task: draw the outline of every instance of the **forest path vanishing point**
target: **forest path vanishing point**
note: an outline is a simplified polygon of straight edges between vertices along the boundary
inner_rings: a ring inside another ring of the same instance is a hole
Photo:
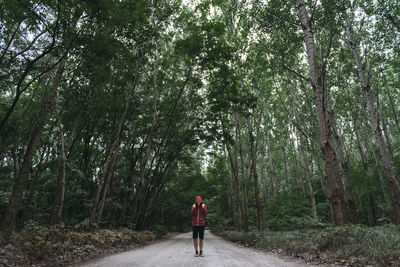
[[[239,246],[233,243],[224,240],[212,234],[209,230],[205,230],[204,253],[205,257],[195,257],[194,254],[193,242],[191,237],[192,233],[185,233],[179,234],[165,240],[137,249],[95,260],[77,266],[82,267],[112,267],[116,266],[120,267],[137,266],[155,266],[159,267],[168,266],[174,267],[187,266],[191,267],[202,266],[227,266],[231,267],[236,266],[240,267],[247,266],[272,266],[276,267],[281,266],[294,267],[317,266],[304,263],[302,260],[276,256],[269,253]]]

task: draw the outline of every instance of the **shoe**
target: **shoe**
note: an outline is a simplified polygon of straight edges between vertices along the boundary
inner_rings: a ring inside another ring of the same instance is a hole
[[[196,250],[195,257],[199,257],[198,251],[197,252]]]
[[[202,257],[204,257],[204,255],[202,251],[201,250],[199,256]]]

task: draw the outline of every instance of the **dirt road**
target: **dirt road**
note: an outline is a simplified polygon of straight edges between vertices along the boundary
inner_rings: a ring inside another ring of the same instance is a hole
[[[132,266],[158,266],[156,267],[171,266],[177,267],[184,266],[194,267],[201,266],[225,266],[229,267],[238,266],[275,266],[300,267],[311,266],[299,260],[293,259],[285,259],[260,251],[252,250],[254,249],[240,247],[232,243],[226,241],[205,230],[204,253],[205,257],[194,257],[194,253],[193,242],[191,238],[191,233],[178,234],[166,240],[141,248],[111,256],[81,265],[81,267],[91,267],[100,266],[104,267],[113,266],[123,267]]]

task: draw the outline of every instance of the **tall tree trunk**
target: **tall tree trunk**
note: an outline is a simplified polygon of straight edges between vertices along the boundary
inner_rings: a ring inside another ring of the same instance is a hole
[[[305,175],[311,202],[312,212],[313,216],[315,219],[318,218],[316,206],[316,202],[313,190],[311,173],[310,171],[310,167],[308,163],[307,157],[305,153],[304,139],[300,134],[300,148],[302,155],[304,163]]]
[[[157,122],[157,102],[158,96],[157,85],[158,63],[159,58],[158,57],[158,41],[155,37],[155,52],[153,76],[153,96],[152,119],[152,123],[149,134],[147,136],[145,142],[146,151],[140,163],[139,176],[139,184],[137,192],[135,192],[133,203],[133,212],[136,213],[136,210],[139,199],[145,186],[145,171],[151,151],[153,139]],[[152,1],[152,10],[151,21],[154,27],[157,28],[157,25],[155,20],[154,13],[155,8],[153,0]]]
[[[241,223],[243,211],[243,204],[241,200],[240,194],[240,190],[239,175],[238,166],[237,155],[232,155],[232,153],[228,143],[225,137],[226,132],[225,131],[224,123],[221,120],[223,135],[224,133],[224,141],[225,147],[227,151],[231,168],[231,172],[233,180],[233,188],[235,196],[236,205],[234,206],[236,207],[238,211],[237,221],[237,225],[239,232],[241,229]],[[232,156],[236,157],[234,161]]]
[[[83,113],[83,106],[82,106],[74,122],[69,141],[65,147],[64,143],[64,139],[63,128],[61,122],[59,118],[60,112],[56,110],[57,116],[56,120],[60,131],[61,138],[61,166],[59,170],[57,181],[57,186],[56,190],[55,199],[52,206],[52,211],[49,222],[50,225],[58,224],[61,222],[61,218],[64,201],[65,184],[66,166],[66,161],[71,149],[76,135],[79,122]],[[58,105],[58,102],[55,104]]]
[[[396,20],[392,15],[387,12],[385,12],[384,16],[388,19],[399,33],[400,33],[400,23],[397,21]]]
[[[312,213],[314,218],[318,218],[317,214],[316,203],[312,185],[312,181],[311,176],[310,169],[306,155],[304,149],[305,151],[304,139],[301,133],[297,130],[296,131],[297,137],[299,141],[299,148],[301,151],[302,156],[304,164],[305,175],[308,189],[310,195],[310,199],[312,208]],[[293,105],[293,108],[295,120],[298,125],[299,123],[297,113],[295,105]],[[292,98],[292,102],[293,100],[295,98]]]
[[[117,148],[113,156],[111,166],[106,177],[104,187],[102,191],[102,196],[99,205],[98,212],[96,220],[96,222],[98,225],[101,221],[102,216],[106,199],[107,195],[108,195],[111,182],[114,172],[117,161],[118,155],[118,150]]]
[[[117,131],[111,146],[109,150],[104,164],[103,165],[98,187],[97,190],[96,195],[91,212],[89,222],[89,226],[92,227],[96,219],[96,215],[98,211],[98,207],[101,195],[105,185],[105,179],[109,170],[110,163],[111,163],[118,146],[119,146],[119,142],[123,127],[125,123],[127,114],[130,108],[131,99],[128,99],[125,105],[125,108],[122,114],[117,127]],[[133,95],[137,83],[135,78],[134,84],[131,92]]]
[[[365,145],[364,146],[366,150],[367,151],[371,150],[374,157],[375,162],[375,166],[378,172],[379,179],[381,184],[382,193],[383,193],[386,204],[389,206],[391,205],[387,191],[388,191],[386,184],[384,180],[384,176],[381,172],[381,163],[376,154],[374,147],[368,142],[369,137],[365,137],[367,138],[364,138]],[[357,120],[354,113],[353,109],[351,107],[352,103],[350,103],[350,110],[353,121],[355,131],[358,144],[359,151],[365,172],[366,171],[367,173],[368,169],[367,164],[365,158],[365,154],[363,151],[361,144],[361,137],[359,132],[359,128],[357,126]],[[364,124],[366,126],[367,132],[369,132],[369,128],[370,126],[367,120],[367,117],[366,112],[364,108],[361,108],[362,112]]]
[[[370,86],[367,80],[365,71],[363,66],[354,40],[353,33],[349,20],[345,11],[342,12],[344,17],[348,35],[351,49],[353,53],[360,78],[362,87],[364,92],[365,99],[366,99],[371,121],[374,129],[375,138],[381,155],[382,162],[390,187],[394,211],[397,224],[400,224],[400,194],[399,185],[394,174],[394,169],[392,163],[389,158],[388,151],[387,151],[380,126],[378,122],[378,117],[372,100]]]
[[[383,132],[383,136],[385,137],[386,142],[386,146],[390,156],[390,158],[392,161],[394,157],[393,153],[393,149],[392,149],[390,136],[388,132],[387,125],[385,117],[383,113],[382,106],[380,102],[378,89],[374,80],[374,76],[372,73],[369,62],[368,58],[366,58],[367,68],[368,77],[373,90],[374,90],[376,95],[376,99],[377,111],[379,116],[378,119],[378,123],[381,122]]]
[[[336,149],[339,160],[343,174],[344,182],[345,196],[347,200],[351,216],[352,222],[354,224],[358,224],[357,208],[353,193],[352,186],[350,179],[348,164],[348,160],[345,157],[344,151],[339,133],[337,128],[332,106],[330,99],[328,99],[328,111],[330,118],[333,123],[333,130],[336,143]]]
[[[61,164],[57,181],[57,185],[56,189],[55,198],[52,206],[52,210],[49,223],[51,225],[55,224],[59,224],[61,221],[62,210],[64,201],[65,183],[66,161],[66,155],[64,137],[64,132],[61,120],[60,119],[60,115],[61,111],[59,109],[59,95],[57,91],[56,106],[56,122],[57,122],[60,134],[61,148],[59,159]]]
[[[272,146],[270,140],[270,135],[268,129],[268,127],[265,127],[265,133],[267,144],[267,148],[269,163],[269,167],[273,185],[273,195],[275,199],[277,198],[279,190],[277,175],[276,170],[274,157],[272,151]]]
[[[243,199],[243,203],[244,207],[243,211],[244,211],[243,215],[244,221],[244,231],[247,232],[249,231],[248,218],[248,197],[247,186],[245,170],[245,165],[242,147],[241,131],[240,126],[239,115],[237,111],[235,111],[236,132],[236,137],[238,145],[239,151],[239,155],[241,163],[241,173],[242,181]]]
[[[256,163],[257,163],[256,158],[255,145],[252,124],[249,117],[247,121],[250,140],[250,146],[252,162],[251,166],[253,170],[255,197],[257,210],[258,220],[258,230],[261,231],[263,230],[263,222],[262,207],[259,194],[259,193],[258,172]]]
[[[287,167],[286,150],[285,144],[286,143],[282,142],[282,147],[281,147],[283,154],[284,167],[284,171],[286,183],[287,188],[288,192],[288,198],[290,204],[291,202],[291,198],[290,189],[291,191],[289,180],[288,172]]]
[[[396,112],[392,97],[392,96],[388,87],[386,83],[385,84],[385,89],[388,96],[390,106],[395,123],[399,136],[400,136],[400,125],[397,113],[399,112]]]
[[[319,124],[321,149],[324,155],[327,180],[327,188],[328,198],[330,203],[332,223],[336,225],[345,225],[345,214],[343,197],[338,169],[338,165],[335,150],[334,152],[333,142],[332,123],[327,113],[327,95],[329,92],[324,86],[322,81],[323,77],[321,73],[317,58],[310,18],[309,18],[304,0],[297,0],[296,5],[304,36],[304,40],[306,47],[312,85],[314,90],[314,97],[318,115],[318,122]]]
[[[261,180],[263,181],[263,185],[264,191],[262,199],[263,205],[266,206],[268,202],[269,198],[267,183],[268,179],[267,180],[266,170],[266,166],[265,161],[266,163],[265,152],[265,145],[262,146],[261,155],[262,162],[261,167]]]
[[[14,228],[16,215],[22,201],[23,194],[32,164],[32,159],[36,151],[38,143],[47,119],[51,111],[56,94],[65,69],[65,66],[68,58],[67,53],[60,62],[56,73],[52,83],[46,100],[43,105],[29,143],[25,153],[23,162],[17,179],[12,192],[7,209],[2,219],[1,226],[0,243],[8,243],[13,229]],[[77,23],[82,13],[81,11],[75,11],[74,18],[70,29],[75,29]]]

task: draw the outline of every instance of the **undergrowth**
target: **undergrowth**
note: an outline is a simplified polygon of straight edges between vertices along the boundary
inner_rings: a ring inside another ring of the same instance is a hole
[[[260,232],[256,231],[245,233],[246,232],[228,231],[218,232],[221,236],[228,240],[252,247],[269,251],[296,256],[309,261],[324,263],[328,263],[345,264],[353,266],[363,266],[367,265],[382,266],[400,266],[400,226],[389,225],[373,227],[369,227],[357,225],[348,225],[343,227],[328,227],[320,229],[307,229],[287,231],[266,231]]]
[[[13,234],[9,244],[3,248],[0,257],[0,265],[11,266],[31,265],[40,266],[60,266],[87,260],[100,254],[116,252],[134,246],[138,246],[154,240],[156,237],[154,233],[149,231],[142,231],[138,232],[127,228],[123,228],[111,230],[99,230],[91,232],[80,232],[60,226],[50,227],[46,227],[29,224],[22,231]]]

